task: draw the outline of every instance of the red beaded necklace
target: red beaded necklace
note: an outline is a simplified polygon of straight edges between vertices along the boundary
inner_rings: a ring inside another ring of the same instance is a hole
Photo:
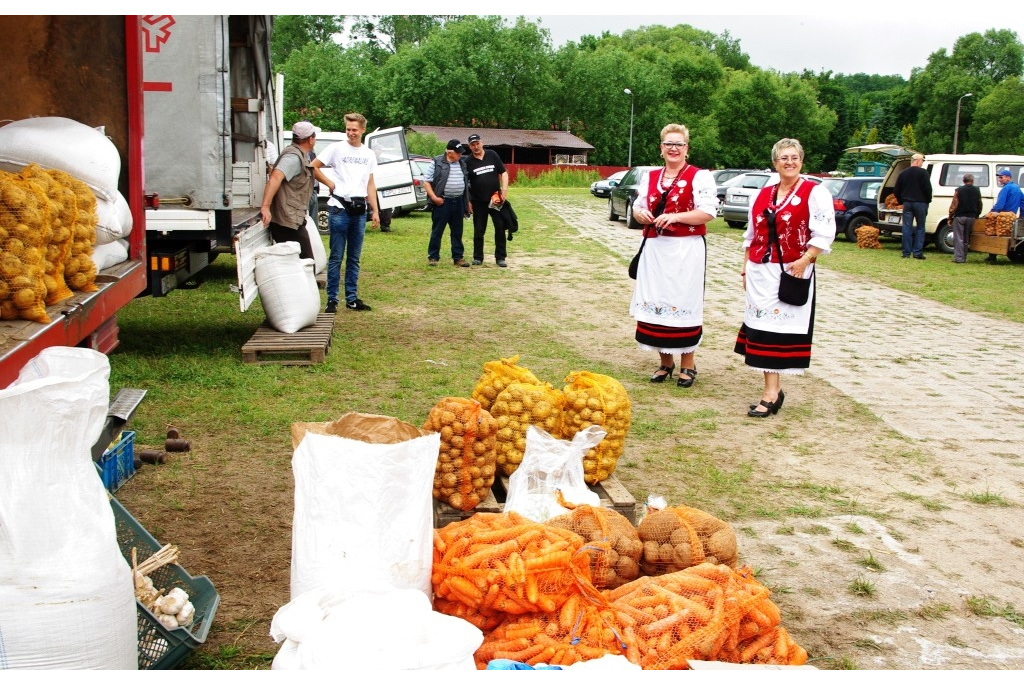
[[[777,185],[773,194],[773,200],[769,202],[768,209],[774,211],[786,204],[804,179],[800,178],[788,192],[781,202],[777,201],[779,186]]]

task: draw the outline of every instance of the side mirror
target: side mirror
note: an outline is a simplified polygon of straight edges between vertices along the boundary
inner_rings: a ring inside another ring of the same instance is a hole
[[[619,181],[615,180],[610,180],[608,183],[609,187],[615,187],[619,185]]]

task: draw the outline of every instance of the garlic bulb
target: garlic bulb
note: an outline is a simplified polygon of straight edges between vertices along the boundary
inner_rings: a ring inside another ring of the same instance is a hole
[[[195,611],[194,605],[188,600],[176,616],[179,626],[189,626],[192,622]]]
[[[174,615],[164,614],[160,613],[156,617],[159,623],[169,630],[175,629],[179,627],[178,621]]]
[[[187,593],[179,588],[172,588],[166,595],[156,600],[154,604],[155,609],[160,613],[173,616],[179,613],[188,601],[188,597]]]

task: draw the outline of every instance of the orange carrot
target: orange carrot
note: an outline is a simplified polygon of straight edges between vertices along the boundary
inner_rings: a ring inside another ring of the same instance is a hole
[[[765,647],[773,644],[776,637],[776,630],[771,630],[755,638],[742,646],[742,650],[740,656],[740,663],[750,663],[756,654]]]

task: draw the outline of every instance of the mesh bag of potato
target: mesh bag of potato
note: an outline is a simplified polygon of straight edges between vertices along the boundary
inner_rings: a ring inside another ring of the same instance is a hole
[[[902,205],[898,201],[895,194],[889,194],[884,201],[885,207],[888,209],[901,209]]]
[[[643,546],[636,529],[626,517],[612,509],[587,505],[574,506],[561,500],[562,505],[570,512],[547,520],[547,525],[569,530],[580,536],[586,543],[584,550],[590,554],[592,584],[599,589],[609,589],[618,587],[639,577],[640,573],[639,563]]]
[[[422,429],[440,433],[440,447],[433,485],[433,497],[461,511],[470,511],[487,497],[493,484],[496,468],[495,448],[497,429],[497,423],[490,413],[483,409],[478,401],[466,398],[447,397],[441,400],[432,408]]]
[[[47,289],[45,276],[50,268],[47,263],[47,247],[53,234],[51,226],[51,205],[43,187],[16,174],[0,171],[0,320],[22,319],[43,323],[51,322],[46,310]]]
[[[807,662],[807,652],[794,642],[780,622],[780,610],[769,598],[770,591],[758,582],[749,568],[733,569],[725,565],[705,563],[687,569],[655,577],[646,576],[603,593],[616,613],[628,659],[646,670],[689,668],[688,659],[781,665],[801,665]]]
[[[584,473],[586,484],[593,485],[607,479],[614,471],[623,451],[631,420],[631,404],[627,392],[620,382],[608,376],[584,371],[570,373],[565,379],[566,385],[563,390],[565,397],[565,406],[561,437],[571,439],[580,431],[592,425],[598,425],[606,431],[606,437],[584,456]]]
[[[562,433],[563,411],[565,400],[563,394],[548,383],[513,381],[502,390],[493,403],[490,410],[497,423],[496,460],[497,466],[504,475],[511,476],[522,463],[527,444],[527,431],[532,424],[556,437]]]
[[[524,367],[517,365],[520,356],[516,355],[512,357],[488,362],[483,365],[484,371],[478,380],[471,395],[472,399],[478,401],[484,409],[490,411],[492,404],[506,387],[513,382],[522,382],[536,384],[540,383],[533,373]]]
[[[701,510],[684,506],[677,506],[655,511],[645,516],[637,527],[638,536],[643,545],[640,567],[643,575],[654,576],[673,572],[706,562],[735,566],[738,560],[736,536],[729,524]]]
[[[590,582],[590,557],[582,550],[584,539],[570,531],[533,522],[513,512],[500,514],[478,513],[465,520],[451,523],[434,532],[432,583],[435,597],[465,606],[464,615],[478,614],[483,616],[555,613],[574,593],[597,594]]]
[[[996,216],[994,222],[989,220],[986,224],[986,235],[993,235],[997,237],[1009,237],[1013,235],[1013,230],[1017,217],[1016,212],[999,212]],[[993,233],[988,233],[989,229]],[[991,225],[991,229],[987,228]]]
[[[865,249],[883,249],[879,239],[880,230],[872,226],[866,225],[856,229],[857,241],[858,248]]]
[[[532,665],[545,664],[555,666],[564,666],[600,658],[610,654],[624,654],[626,647],[622,642],[615,612],[603,602],[596,602],[580,595],[575,594],[570,596],[557,612],[509,617],[485,637],[483,643],[474,655],[477,667],[483,670],[492,659],[507,659]]]

